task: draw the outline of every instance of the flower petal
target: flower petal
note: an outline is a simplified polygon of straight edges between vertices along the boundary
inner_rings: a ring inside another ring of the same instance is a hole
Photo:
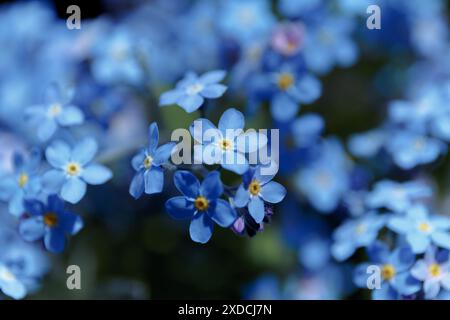
[[[214,206],[213,210],[208,210],[208,213],[211,219],[215,222],[220,226],[226,228],[230,227],[235,221],[237,219],[237,215],[235,211],[236,210],[233,210],[228,202],[222,199],[217,199]]]
[[[184,196],[178,196],[169,199],[166,201],[165,206],[167,211],[173,218],[178,219],[189,219],[193,216],[195,211],[194,204],[192,201],[188,201]]]
[[[204,244],[204,243],[208,242],[212,235],[213,227],[213,222],[207,214],[201,213],[197,213],[193,218],[191,222],[189,230],[190,232],[191,239],[196,242]]]
[[[65,200],[73,204],[75,204],[79,202],[84,196],[86,192],[86,187],[87,189],[86,183],[80,179],[75,177],[76,178],[71,178],[66,181],[63,186],[61,190],[61,197]]]
[[[237,130],[238,129],[243,129],[245,124],[245,122],[244,115],[239,111],[234,108],[230,108],[225,111],[222,115],[219,121],[218,127],[224,136],[226,136],[226,130],[233,129]]]
[[[150,155],[153,156],[158,145],[159,141],[159,131],[158,126],[156,122],[154,122],[150,124],[148,131],[148,150]]]
[[[79,164],[83,166],[93,160],[96,154],[98,149],[98,145],[95,139],[91,138],[87,138],[76,144],[72,151],[72,159],[70,160],[78,162]]]
[[[278,94],[272,99],[271,106],[271,113],[275,120],[282,122],[287,122],[295,117],[299,109],[299,104],[296,102],[286,94]]]
[[[221,138],[221,134],[219,130],[207,119],[199,118],[192,123],[189,127],[189,130],[193,138],[198,142],[202,144],[210,143],[215,141]]]
[[[66,241],[64,232],[60,229],[52,229],[44,235],[44,244],[47,250],[54,253],[60,253],[64,250],[65,244]]]
[[[60,115],[57,118],[58,123],[62,126],[69,126],[82,124],[84,121],[84,115],[80,109],[74,106],[65,106],[62,111]]]
[[[71,151],[70,147],[64,142],[62,141],[55,141],[48,147],[47,147],[45,152],[46,158],[50,165],[56,168],[60,169],[64,168],[66,164],[70,161]]]
[[[149,170],[145,171],[144,175],[145,189],[145,193],[148,194],[153,194],[162,192],[164,184],[164,176],[163,171],[161,168],[157,167],[153,167]]]
[[[199,77],[199,80],[203,85],[217,83],[221,81],[225,78],[226,74],[226,71],[222,70],[213,70],[215,71],[210,71],[205,73]]]
[[[29,218],[22,221],[19,226],[19,232],[23,239],[30,242],[35,241],[42,238],[44,236],[45,230],[45,226],[42,219],[41,219],[34,217],[33,218]]]
[[[159,101],[159,105],[162,106],[171,105],[176,103],[184,94],[184,93],[182,90],[174,89],[163,93],[160,97]]]
[[[65,174],[62,171],[58,170],[50,170],[43,175],[42,180],[42,186],[44,190],[48,193],[57,193],[61,190],[62,186],[66,180]]]
[[[155,166],[159,166],[167,162],[170,157],[175,150],[176,145],[174,142],[170,142],[160,146],[160,147],[156,149],[153,159],[153,163]]]
[[[246,189],[245,188],[243,184],[241,184],[237,191],[235,196],[234,199],[234,203],[236,207],[241,208],[245,207],[248,203],[250,199],[250,194],[248,190]]]
[[[55,120],[53,119],[46,119],[41,123],[40,123],[38,128],[37,133],[38,138],[42,141],[46,141],[50,139],[53,136],[57,129],[57,124]]]
[[[228,88],[224,85],[220,84],[209,84],[211,85],[207,85],[200,93],[204,98],[208,98],[212,99],[220,97],[224,94],[227,89]]]
[[[193,174],[188,171],[176,171],[174,175],[174,183],[178,190],[184,195],[188,198],[193,199],[195,199],[199,194],[200,184],[198,180]]]
[[[218,198],[222,195],[224,188],[223,190],[223,185],[220,178],[220,173],[217,171],[211,171],[205,178],[202,183],[200,187],[200,194],[208,199],[209,201],[214,200]]]
[[[136,199],[140,198],[140,197],[144,191],[144,171],[139,171],[141,172],[137,172],[133,178],[129,188],[129,192],[131,196],[132,196]]]
[[[187,95],[178,99],[177,104],[181,106],[186,112],[190,113],[196,110],[203,104],[204,100],[204,98],[198,94],[193,94],[195,95]]]
[[[271,181],[270,182],[262,186],[260,194],[264,201],[271,203],[278,203],[282,201],[286,195],[286,188],[277,182]]]
[[[260,223],[264,220],[265,212],[264,203],[259,197],[255,196],[250,201],[248,205],[249,212],[251,216],[252,216],[256,223]]]
[[[411,246],[414,253],[419,254],[424,253],[429,245],[430,243],[430,239],[426,235],[420,234],[416,232],[411,232],[406,235],[406,239]]]
[[[440,247],[443,248],[450,250],[450,234],[447,232],[440,231],[436,231],[431,234],[431,237],[434,243]]]
[[[113,175],[110,169],[102,165],[96,164],[92,164],[83,169],[81,176],[86,183],[93,185],[100,185],[105,183],[112,178]]]

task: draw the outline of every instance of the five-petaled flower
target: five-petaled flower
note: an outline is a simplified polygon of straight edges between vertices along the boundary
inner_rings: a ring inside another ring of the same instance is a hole
[[[228,87],[217,82],[222,81],[226,74],[226,72],[221,70],[217,70],[208,72],[200,76],[192,72],[188,73],[180,82],[178,82],[175,89],[163,93],[160,98],[160,106],[176,104],[183,108],[186,112],[190,113],[198,109],[204,102],[204,98],[212,99],[221,97]]]
[[[45,141],[49,140],[55,133],[59,127],[66,127],[83,124],[84,120],[84,115],[78,107],[70,104],[71,97],[69,93],[62,91],[59,87],[53,86],[49,89],[45,103],[46,104],[33,106],[26,109],[25,112],[26,119],[37,127],[37,135],[40,140]]]
[[[45,248],[51,252],[58,253],[63,251],[66,243],[66,235],[73,235],[80,231],[83,226],[83,221],[79,216],[69,211],[64,208],[64,203],[57,195],[50,195],[47,201],[47,205],[37,200],[31,200],[25,201],[26,210],[30,217],[22,220],[19,227],[19,231],[22,237],[27,241],[35,241],[43,238]]]
[[[145,194],[152,194],[161,192],[163,190],[164,180],[164,174],[162,165],[167,162],[173,151],[176,144],[171,142],[158,147],[159,137],[158,127],[156,123],[152,123],[149,127],[149,142],[147,147],[139,152],[132,160],[132,165],[136,173],[131,183],[129,190],[130,194],[136,199],[140,197],[145,190]]]
[[[235,206],[239,208],[247,206],[250,214],[257,224],[263,221],[265,214],[265,209],[264,202],[273,203],[278,203],[282,201],[286,194],[286,189],[280,184],[271,180],[275,177],[273,174],[264,175],[260,166],[255,168],[251,168],[243,175],[243,183],[238,189],[234,201]]]
[[[233,224],[237,217],[235,210],[231,207],[229,203],[219,197],[223,194],[224,188],[220,179],[220,173],[217,171],[210,172],[205,178],[201,184],[197,178],[191,173],[187,171],[177,171],[174,175],[174,181],[176,188],[184,195],[171,198],[166,203],[166,209],[171,216],[177,219],[191,219],[190,228],[189,228],[191,239],[196,242],[203,243],[208,242],[212,235],[214,222],[222,227],[227,228]]]
[[[87,184],[98,185],[105,183],[112,178],[112,173],[107,167],[95,163],[91,163],[97,152],[98,146],[96,141],[91,138],[86,138],[78,143],[72,148],[66,143],[59,140],[54,142],[47,148],[45,153],[47,160],[53,169],[44,174],[42,180],[44,188],[51,193],[59,193],[64,200],[74,204],[78,203],[84,196],[86,192]]]
[[[218,129],[207,119],[201,118],[194,121],[189,128],[192,136],[201,146],[194,147],[194,156],[197,161],[205,163],[209,165],[220,163],[223,168],[239,174],[245,173],[249,169],[249,164],[245,154],[255,152],[267,145],[267,136],[261,133],[251,130],[244,132],[245,119],[243,114],[234,108],[230,108],[223,113],[219,121]]]

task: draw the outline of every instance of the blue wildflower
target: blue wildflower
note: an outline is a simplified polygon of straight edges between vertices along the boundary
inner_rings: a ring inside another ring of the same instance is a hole
[[[38,175],[41,159],[41,153],[37,150],[33,150],[30,155],[29,159],[27,160],[21,155],[16,153],[13,160],[14,164],[14,172],[0,179],[0,199],[9,202],[9,210],[12,215],[19,216],[24,212],[23,201],[24,199],[36,197],[41,190],[41,180]]]
[[[233,224],[237,217],[236,212],[233,210],[228,202],[220,198],[223,192],[223,186],[220,177],[220,173],[216,171],[210,172],[205,178],[201,184],[193,174],[187,171],[177,171],[174,175],[174,181],[176,188],[184,195],[171,198],[165,203],[166,209],[171,216],[177,219],[191,219],[190,228],[189,228],[191,239],[196,242],[203,243],[208,242],[212,235],[214,222],[222,227],[227,228]]]
[[[185,78],[178,82],[175,89],[166,92],[161,95],[159,103],[162,106],[176,104],[183,108],[186,112],[190,113],[198,109],[204,102],[204,98],[212,99],[221,97],[226,90],[226,86],[219,83],[225,76],[227,72],[220,70],[211,71],[199,76],[192,72],[188,73]]]
[[[43,175],[42,180],[45,189],[51,193],[59,193],[64,200],[74,204],[78,203],[84,196],[86,192],[87,184],[98,185],[105,183],[112,178],[112,172],[104,166],[92,162],[97,152],[98,148],[97,142],[91,138],[86,138],[78,143],[72,148],[64,142],[59,140],[54,142],[45,151],[47,161],[54,168]]]
[[[149,142],[147,147],[139,152],[132,160],[132,165],[136,173],[131,183],[129,190],[130,194],[137,200],[145,190],[145,194],[152,194],[161,192],[163,190],[164,180],[164,175],[162,165],[167,162],[173,151],[176,143],[168,143],[158,147],[159,137],[158,127],[156,123],[152,123],[149,127]]]
[[[57,87],[50,88],[46,98],[45,104],[41,105],[31,106],[25,110],[25,117],[31,124],[37,127],[37,135],[40,140],[46,141],[52,137],[58,129],[60,127],[68,127],[82,124],[84,121],[84,115],[79,108],[71,104],[71,94],[68,92],[63,92],[61,88]]]
[[[66,243],[66,235],[73,235],[79,232],[83,226],[83,221],[79,216],[69,211],[65,210],[63,201],[57,195],[50,195],[46,204],[36,200],[29,200],[25,201],[26,210],[30,217],[22,220],[19,227],[19,231],[24,240],[29,241],[35,241],[43,238],[45,247],[49,252],[59,253],[63,251]]]
[[[249,163],[245,155],[247,153],[252,153],[266,146],[268,137],[251,130],[244,133],[243,130],[245,124],[245,120],[243,114],[234,108],[230,108],[223,113],[219,121],[218,130],[209,120],[201,118],[196,120],[190,125],[189,129],[194,139],[202,145],[194,148],[194,156],[196,161],[210,165],[218,163],[225,169],[234,172],[238,174],[242,174],[248,170]]]
[[[410,295],[415,293],[420,290],[420,286],[419,282],[412,278],[409,272],[415,261],[415,256],[409,246],[402,246],[397,248],[390,252],[388,247],[383,242],[377,241],[367,248],[370,260],[370,262],[358,265],[355,270],[353,279],[355,284],[361,288],[367,288],[367,281],[370,274],[368,271],[369,266],[379,266],[381,275],[381,287],[372,289],[372,296],[374,300],[386,300],[397,299],[399,295]]]
[[[264,202],[273,203],[278,203],[282,201],[286,194],[286,189],[280,184],[271,180],[274,178],[275,174],[264,174],[263,170],[259,165],[258,167],[249,169],[244,175],[243,182],[238,189],[235,196],[234,201],[235,206],[239,208],[248,207],[249,212],[256,223],[261,223],[265,216],[265,207]]]
[[[385,217],[375,212],[370,212],[356,219],[349,219],[336,229],[333,235],[334,242],[331,248],[332,254],[336,260],[343,261],[350,257],[359,247],[366,247],[374,243],[380,230],[385,224]]]
[[[370,208],[375,209],[386,208],[395,212],[403,212],[412,206],[416,201],[428,198],[432,196],[432,192],[431,187],[419,181],[410,181],[402,183],[388,180],[383,180],[376,183],[372,191],[367,194],[366,201],[366,205]]]
[[[411,275],[415,278],[423,282],[423,288],[426,299],[433,299],[437,297],[442,288],[446,290],[450,290],[450,268],[449,251],[445,250],[438,250],[434,247],[430,246],[425,253],[424,259],[417,261],[411,270]]]
[[[26,296],[27,292],[27,288],[14,274],[8,267],[0,263],[0,290],[6,295],[11,297],[15,299],[22,299]]]
[[[405,236],[407,241],[412,248],[414,253],[420,254],[425,252],[432,243],[443,248],[450,249],[450,235],[448,231],[450,228],[450,218],[438,215],[429,215],[428,209],[422,205],[415,205],[407,210],[405,215],[396,215],[390,218],[387,226],[395,232]]]

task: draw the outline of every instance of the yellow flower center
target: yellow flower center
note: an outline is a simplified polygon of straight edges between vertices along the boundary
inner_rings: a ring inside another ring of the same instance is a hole
[[[431,276],[436,277],[440,275],[441,273],[441,269],[439,265],[440,264],[434,263],[429,266],[429,274],[430,272]]]
[[[79,175],[80,171],[80,167],[79,164],[75,163],[69,163],[66,168],[66,171],[69,176],[75,176]]]
[[[51,228],[57,225],[58,221],[58,218],[56,214],[51,212],[49,212],[44,215],[44,224]]]
[[[51,117],[55,117],[59,115],[62,111],[62,105],[58,103],[55,103],[50,106],[48,110],[48,115]]]
[[[294,78],[292,74],[286,72],[279,75],[278,79],[278,83],[277,83],[280,89],[285,90],[286,90],[293,85],[294,81]]]
[[[144,159],[144,163],[143,164],[145,169],[149,169],[151,167],[153,160],[154,159],[150,156],[148,156]]]
[[[382,266],[381,274],[383,279],[385,280],[389,280],[393,278],[395,276],[396,272],[395,268],[393,265],[389,264],[386,264]]]
[[[200,211],[204,211],[208,209],[209,205],[209,204],[208,200],[204,197],[202,196],[200,196],[196,198],[194,204],[195,208]]]
[[[366,230],[367,228],[365,224],[363,223],[361,223],[357,225],[355,229],[355,232],[360,235],[361,234],[363,234]]]
[[[261,187],[260,183],[256,180],[254,180],[250,183],[249,188],[249,192],[254,196],[255,196],[259,194],[261,190]]]
[[[21,188],[22,188],[27,184],[29,180],[29,176],[28,175],[24,173],[19,176],[18,183]]]
[[[220,148],[224,150],[228,150],[231,149],[233,144],[232,141],[231,141],[227,139],[222,139],[219,143]]]
[[[425,233],[430,231],[431,227],[430,227],[429,223],[425,222],[421,222],[418,227],[418,228],[420,231]]]

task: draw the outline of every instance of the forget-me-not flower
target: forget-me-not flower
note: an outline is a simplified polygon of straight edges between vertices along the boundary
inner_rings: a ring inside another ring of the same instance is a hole
[[[225,85],[219,83],[226,76],[226,72],[221,70],[217,70],[208,72],[200,76],[192,72],[188,73],[180,82],[178,82],[175,89],[166,92],[161,95],[159,103],[162,106],[176,104],[183,108],[186,112],[190,113],[198,109],[204,102],[204,98],[211,99],[218,98],[223,95],[227,88]]]
[[[409,246],[402,246],[395,248],[391,253],[385,243],[377,241],[367,248],[370,260],[369,262],[358,265],[354,273],[353,279],[355,284],[361,288],[367,288],[367,281],[371,273],[368,273],[368,268],[373,265],[380,267],[381,283],[381,287],[372,290],[372,296],[374,300],[394,300],[398,298],[399,294],[404,295],[410,295],[415,293],[420,290],[420,283],[411,277],[409,271],[415,261],[415,256]]]
[[[16,216],[21,215],[24,211],[23,203],[24,199],[36,197],[41,190],[41,180],[38,175],[41,159],[41,153],[36,149],[30,153],[29,159],[25,159],[21,154],[14,154],[13,165],[14,163],[14,172],[0,179],[0,199],[9,203],[9,209],[10,213]]]
[[[27,288],[6,265],[0,264],[0,290],[6,295],[15,299],[22,299],[26,296],[27,292]]]
[[[225,169],[240,174],[245,173],[249,167],[249,162],[246,157],[246,154],[255,152],[267,145],[267,136],[251,130],[244,132],[245,119],[243,114],[234,108],[230,108],[223,113],[219,121],[217,129],[209,120],[202,118],[195,120],[191,125],[189,129],[194,139],[202,145],[198,148],[194,147],[194,156],[197,161],[210,165],[218,163]]]
[[[227,228],[233,224],[237,217],[235,210],[231,208],[230,204],[226,201],[220,198],[224,190],[220,177],[220,173],[217,171],[210,172],[205,178],[201,184],[193,174],[187,171],[177,171],[174,175],[174,181],[176,188],[184,195],[171,198],[165,203],[166,209],[171,216],[177,219],[191,219],[190,228],[189,228],[191,239],[196,242],[203,243],[208,242],[212,235],[214,222],[222,227]]]
[[[136,173],[131,183],[129,190],[130,194],[137,200],[145,190],[145,194],[152,194],[161,192],[163,190],[164,180],[164,174],[162,165],[167,162],[173,151],[176,143],[170,143],[164,144],[158,147],[159,139],[159,133],[157,124],[154,122],[149,127],[149,132],[148,136],[149,142],[147,147],[139,152],[132,160],[132,165]]]
[[[432,243],[443,248],[450,249],[450,236],[449,232],[450,228],[450,218],[439,215],[429,215],[428,209],[422,205],[415,205],[407,210],[405,215],[396,215],[390,218],[387,226],[395,232],[405,236],[407,241],[416,254],[424,253],[431,244]]]
[[[425,253],[424,259],[417,261],[411,270],[411,275],[415,278],[423,282],[423,288],[426,299],[432,299],[436,298],[441,290],[441,287],[446,290],[450,290],[450,269],[449,250],[437,250],[434,246],[430,246]]]
[[[249,169],[244,175],[243,182],[238,189],[235,196],[234,201],[235,206],[239,208],[245,207],[247,206],[250,214],[257,224],[263,221],[265,214],[265,209],[264,202],[273,203],[278,203],[282,201],[286,194],[286,189],[279,183],[272,181],[275,175],[273,174],[263,174],[261,167],[259,165],[258,167]]]
[[[44,188],[51,193],[59,193],[62,199],[76,205],[84,196],[87,188],[87,184],[98,185],[105,183],[112,178],[112,172],[105,166],[92,162],[97,152],[98,148],[97,142],[91,138],[85,138],[72,148],[66,143],[60,140],[54,142],[47,148],[45,153],[48,163],[54,168],[43,175],[42,181]]]
[[[25,118],[33,125],[37,127],[37,135],[40,140],[45,141],[49,140],[55,133],[59,127],[68,127],[82,124],[84,121],[84,114],[79,108],[71,104],[71,93],[67,92],[63,92],[63,90],[58,87],[52,87],[47,95],[45,103],[43,105],[39,105],[28,107],[25,111]]]
[[[66,235],[73,235],[80,231],[83,226],[83,221],[79,216],[69,211],[64,208],[64,203],[57,195],[50,195],[46,204],[36,200],[29,200],[25,201],[26,210],[30,217],[22,220],[19,227],[19,231],[22,237],[27,241],[35,241],[43,238],[45,247],[49,252],[59,253],[63,251],[66,243]]]

